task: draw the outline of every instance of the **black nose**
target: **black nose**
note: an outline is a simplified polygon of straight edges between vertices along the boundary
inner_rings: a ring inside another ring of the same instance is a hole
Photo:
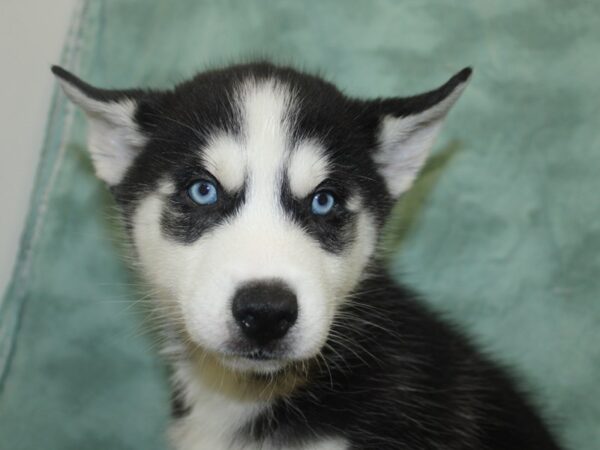
[[[298,311],[296,295],[283,283],[278,281],[262,281],[246,284],[239,288],[233,297],[232,312],[238,325],[246,336],[260,344],[264,344],[284,336],[297,319]]]

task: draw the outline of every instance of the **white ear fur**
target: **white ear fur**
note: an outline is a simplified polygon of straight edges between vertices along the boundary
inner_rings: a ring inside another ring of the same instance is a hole
[[[91,97],[73,83],[59,77],[58,79],[63,90],[70,100],[85,112],[88,120],[88,146],[97,176],[111,186],[119,184],[122,180],[127,170],[146,142],[146,139],[140,131],[134,119],[135,112],[137,107],[135,100],[127,98],[111,101],[99,100]]]
[[[414,180],[423,166],[434,142],[443,124],[446,114],[462,93],[468,82],[468,77],[461,82],[442,100],[430,107],[418,113],[397,117],[389,115],[382,118],[379,133],[379,147],[374,155],[374,159],[391,195],[395,198],[410,188]]]

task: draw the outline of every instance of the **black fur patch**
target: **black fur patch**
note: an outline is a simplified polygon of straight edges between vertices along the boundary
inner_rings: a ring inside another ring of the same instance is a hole
[[[458,450],[559,450],[558,445],[532,407],[507,373],[474,349],[469,340],[430,311],[410,292],[399,287],[384,274],[363,283],[334,323],[332,332],[343,335],[343,341],[331,337],[323,351],[326,363],[314,364],[308,382],[289,397],[275,402],[271,408],[247,426],[244,431],[246,439],[260,441],[268,439],[286,448],[299,444],[309,445],[319,439],[341,437],[349,441],[351,449],[393,450],[403,449]]]
[[[191,411],[191,407],[185,403],[183,393],[179,387],[173,387],[171,393],[171,416],[175,419],[179,419],[184,417],[188,415]]]

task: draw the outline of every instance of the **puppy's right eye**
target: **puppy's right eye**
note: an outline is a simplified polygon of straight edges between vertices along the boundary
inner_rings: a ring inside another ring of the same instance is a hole
[[[210,205],[216,203],[218,199],[218,194],[216,185],[212,182],[207,180],[198,180],[189,187],[187,191],[189,196],[191,200],[200,205]]]

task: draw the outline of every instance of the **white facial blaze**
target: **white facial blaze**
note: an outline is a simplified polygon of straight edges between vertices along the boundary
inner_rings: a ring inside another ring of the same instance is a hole
[[[290,359],[301,359],[314,356],[324,344],[337,306],[356,284],[375,246],[375,227],[371,218],[364,212],[358,212],[357,237],[340,255],[329,252],[288,217],[281,203],[281,187],[287,172],[292,193],[302,198],[310,194],[328,174],[327,157],[316,142],[292,143],[289,116],[291,96],[286,86],[271,81],[247,83],[240,91],[240,101],[243,118],[241,139],[218,135],[203,153],[206,166],[225,188],[234,190],[245,183],[245,201],[239,212],[225,223],[210,229],[191,245],[178,244],[161,235],[160,218],[168,185],[141,202],[134,221],[135,240],[142,265],[153,281],[169,292],[181,308],[188,333],[196,343],[211,351],[227,353],[231,333],[236,332],[231,311],[231,302],[236,289],[245,283],[257,280],[282,280],[296,293],[299,309],[297,321],[286,338],[291,344]],[[353,208],[360,211],[360,198],[352,201]],[[265,365],[265,371],[277,369]]]

